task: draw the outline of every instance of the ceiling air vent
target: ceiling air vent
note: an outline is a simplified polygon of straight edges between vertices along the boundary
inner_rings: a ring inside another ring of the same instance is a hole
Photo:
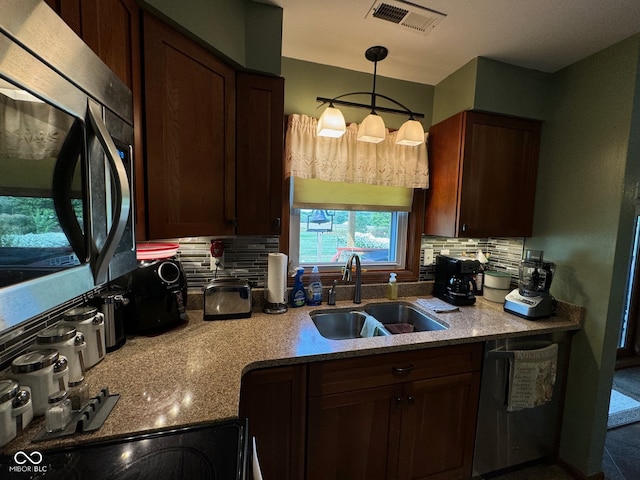
[[[416,33],[425,35],[435,28],[446,15],[442,13],[401,0],[376,0],[365,17],[367,19],[374,21],[379,21],[390,22],[398,25]]]

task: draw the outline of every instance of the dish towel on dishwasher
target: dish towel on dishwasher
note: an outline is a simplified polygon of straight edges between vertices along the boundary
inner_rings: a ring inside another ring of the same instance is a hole
[[[360,333],[360,336],[364,338],[367,337],[372,337],[377,335],[380,328],[384,328],[381,323],[375,318],[365,313],[366,317]]]
[[[509,382],[507,406],[507,411],[512,411],[540,406],[551,400],[556,379],[558,345],[554,343],[546,347],[533,350],[513,350],[513,358],[509,358]]]

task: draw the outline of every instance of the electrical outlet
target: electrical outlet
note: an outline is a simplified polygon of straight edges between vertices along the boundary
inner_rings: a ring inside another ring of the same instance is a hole
[[[442,249],[440,252],[441,255],[448,255],[450,254],[450,250],[448,249]]]
[[[431,248],[427,248],[423,250],[424,255],[423,256],[423,265],[426,266],[432,265],[434,261],[434,250]]]

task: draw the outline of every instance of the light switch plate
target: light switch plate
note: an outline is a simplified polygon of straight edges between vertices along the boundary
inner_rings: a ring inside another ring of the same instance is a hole
[[[427,248],[423,250],[424,255],[423,256],[424,260],[423,261],[423,265],[426,266],[432,265],[434,261],[434,252],[432,248]]]

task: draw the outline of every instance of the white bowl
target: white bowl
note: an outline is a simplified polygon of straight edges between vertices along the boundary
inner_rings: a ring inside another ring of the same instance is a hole
[[[495,271],[485,271],[484,285],[490,288],[497,289],[509,289],[511,281],[511,275],[505,272]]]
[[[485,286],[483,290],[483,294],[484,298],[492,302],[503,303],[507,294],[512,290],[510,289],[498,289]]]

